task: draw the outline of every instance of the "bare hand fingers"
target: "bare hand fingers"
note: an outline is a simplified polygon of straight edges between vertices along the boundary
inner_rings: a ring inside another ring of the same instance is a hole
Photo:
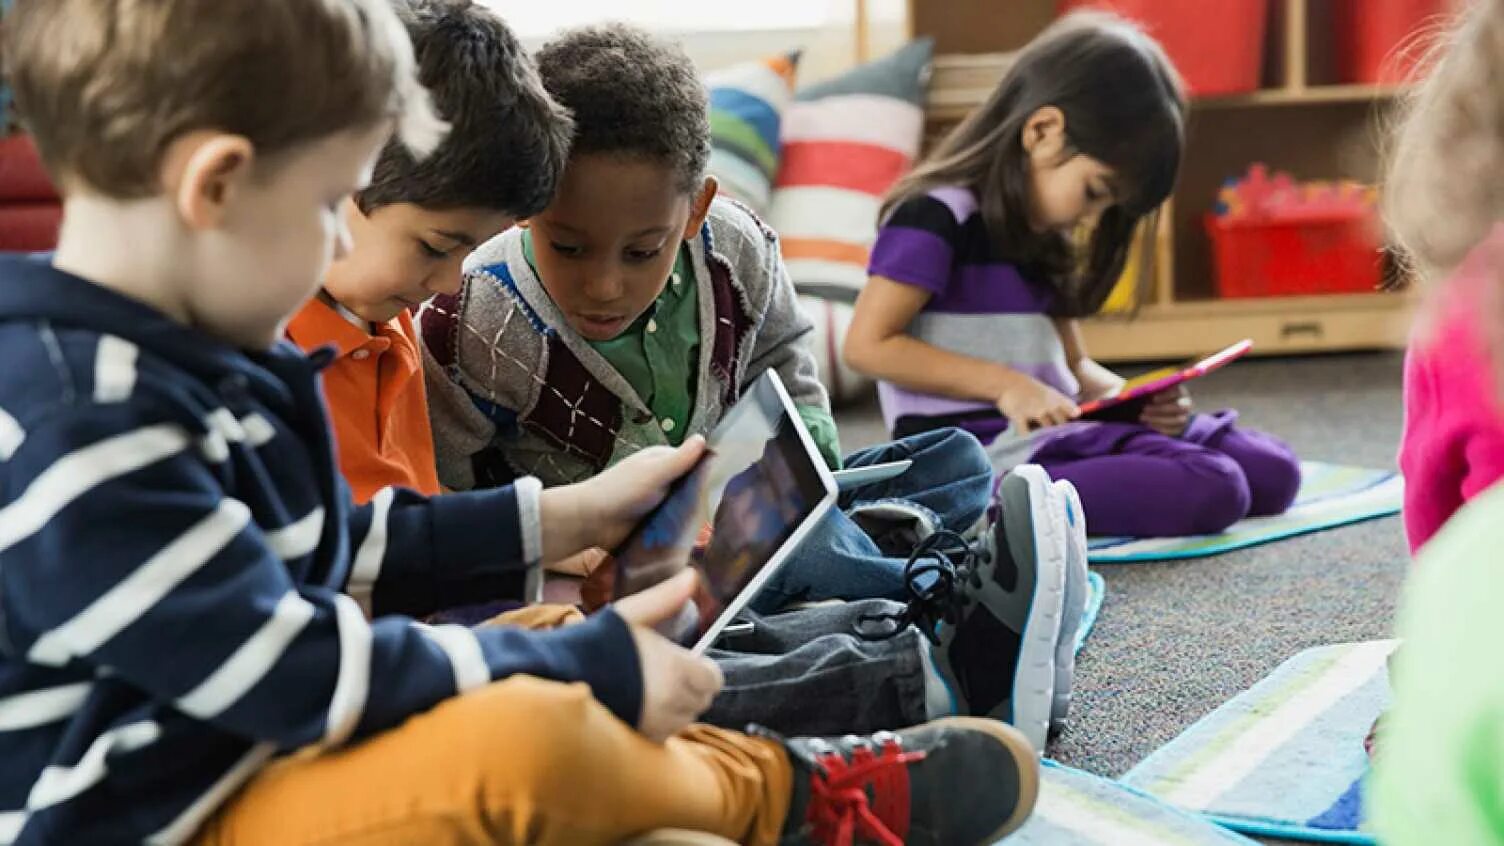
[[[720,667],[712,660],[703,656],[695,656],[700,670],[696,673],[690,674],[691,686],[706,697],[706,703],[720,692],[724,685],[724,674]]]
[[[615,603],[616,613],[629,623],[650,627],[671,619],[679,614],[685,603],[689,601],[696,587],[698,575],[693,569],[686,569],[674,577],[635,594],[623,598]]]

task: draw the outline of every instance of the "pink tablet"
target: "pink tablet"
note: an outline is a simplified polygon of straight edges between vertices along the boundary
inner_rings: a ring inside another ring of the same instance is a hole
[[[1246,339],[1229,346],[1220,351],[1182,366],[1159,369],[1127,381],[1117,393],[1081,404],[1080,409],[1083,418],[1116,419],[1123,417],[1123,406],[1138,401],[1140,405],[1153,395],[1212,372],[1245,355],[1252,349],[1253,341]],[[1137,413],[1129,415],[1136,420]]]

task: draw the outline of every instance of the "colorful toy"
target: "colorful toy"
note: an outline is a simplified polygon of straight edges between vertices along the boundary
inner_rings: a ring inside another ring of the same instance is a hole
[[[1272,172],[1264,163],[1253,163],[1244,177],[1227,179],[1219,191],[1213,214],[1225,220],[1267,221],[1271,222],[1348,219],[1371,216],[1377,204],[1377,192],[1374,187],[1350,180],[1297,182],[1290,174],[1280,171]]]
[[[1377,216],[1377,191],[1371,186],[1352,181],[1298,181],[1288,174],[1255,162],[1244,176],[1227,180],[1220,189],[1213,211],[1206,216],[1218,293],[1223,297],[1275,296],[1336,293],[1370,293],[1380,288],[1382,259]]]

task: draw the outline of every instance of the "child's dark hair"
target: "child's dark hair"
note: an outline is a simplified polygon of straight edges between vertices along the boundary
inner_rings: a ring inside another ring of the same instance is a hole
[[[1178,76],[1159,45],[1130,23],[1103,13],[1073,13],[1052,25],[1020,52],[993,94],[887,195],[882,212],[884,218],[900,203],[937,187],[957,185],[975,190],[987,229],[1001,254],[1033,273],[1051,279],[1059,295],[1053,311],[1061,316],[1086,316],[1099,310],[1119,278],[1140,221],[1156,219],[1156,210],[1172,192],[1183,150],[1185,98]],[[1029,223],[1029,164],[1022,137],[1027,120],[1039,109],[1053,105],[1064,113],[1068,154],[1085,154],[1114,169],[1122,195],[1101,217],[1083,256],[1063,233],[1033,231]],[[1141,285],[1153,274],[1139,273]]]
[[[548,92],[574,114],[575,126],[572,154],[596,153],[641,158],[665,164],[673,169],[683,191],[698,191],[711,152],[707,92],[690,59],[678,46],[657,39],[643,31],[620,23],[571,30],[544,46],[537,55],[539,71]]]
[[[420,79],[429,89],[439,112],[452,126],[448,139],[432,155],[419,163],[400,145],[388,144],[378,159],[370,186],[355,197],[364,213],[392,203],[409,203],[429,209],[482,208],[503,211],[522,218],[538,213],[551,200],[567,157],[572,126],[567,112],[546,94],[534,67],[511,30],[497,16],[470,0],[394,0],[394,5],[407,28],[417,59]]]

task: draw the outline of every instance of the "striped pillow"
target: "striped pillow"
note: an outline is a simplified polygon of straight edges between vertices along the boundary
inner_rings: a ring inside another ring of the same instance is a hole
[[[769,221],[782,237],[784,257],[796,286],[804,293],[851,301],[865,282],[869,251],[874,241],[881,197],[917,158],[922,136],[924,98],[933,46],[928,38],[915,40],[888,57],[857,68],[837,78],[799,92],[784,118],[783,159],[773,194]]]
[[[765,60],[741,64],[707,74],[705,80],[709,92],[712,144],[709,171],[719,182],[723,191],[746,204],[761,215],[767,214],[772,182],[778,171],[782,114],[793,98],[793,85],[799,55],[796,51],[770,57]]]
[[[813,296],[801,295],[798,299],[800,307],[813,323],[814,330],[810,337],[810,348],[816,359],[820,379],[833,404],[845,404],[864,396],[871,396],[873,381],[851,369],[844,361],[841,353],[853,314],[853,307],[850,303]]]

